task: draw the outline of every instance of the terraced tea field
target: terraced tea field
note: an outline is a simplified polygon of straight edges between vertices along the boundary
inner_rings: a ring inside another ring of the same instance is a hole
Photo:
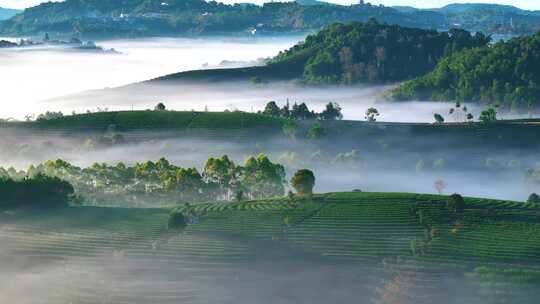
[[[459,217],[443,209],[448,197],[394,193],[335,193],[290,201],[286,199],[248,202],[180,206],[175,211],[192,214],[193,223],[181,232],[167,228],[170,209],[71,208],[66,210],[5,212],[0,215],[0,303],[372,303],[389,303],[389,294],[404,298],[402,303],[503,303],[511,299],[533,304],[540,295],[540,220],[538,207],[524,203],[466,199],[467,207]],[[422,210],[422,221],[413,211],[414,207]],[[430,225],[431,239],[426,239],[426,225]]]

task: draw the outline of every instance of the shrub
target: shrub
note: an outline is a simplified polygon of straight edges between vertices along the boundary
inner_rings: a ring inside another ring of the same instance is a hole
[[[312,194],[315,183],[315,176],[311,170],[304,169],[296,172],[294,176],[292,177],[291,182],[292,185],[297,192],[302,195],[308,195]]]
[[[170,215],[169,217],[168,226],[169,229],[175,229],[182,230],[186,228],[187,226],[187,220],[183,213],[177,211],[173,211]]]
[[[21,180],[15,180],[8,178],[0,179],[0,209],[31,208],[56,208],[67,207],[73,195],[74,190],[71,184],[58,178],[39,174],[30,178],[25,178]]]
[[[457,213],[461,213],[464,211],[465,207],[465,201],[461,195],[456,193],[451,195],[448,202],[447,201],[447,206],[452,212]]]
[[[166,110],[166,106],[162,103],[161,102],[159,103],[155,106],[155,110],[158,111],[164,111]]]
[[[537,194],[535,193],[531,193],[533,194],[530,194],[527,200],[528,203],[540,204],[540,196]]]

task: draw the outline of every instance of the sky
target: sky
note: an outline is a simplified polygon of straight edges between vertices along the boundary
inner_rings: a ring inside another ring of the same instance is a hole
[[[466,1],[460,0],[414,0],[369,0],[365,2],[370,2],[373,4],[383,4],[387,6],[400,5],[408,5],[421,8],[431,8],[440,7],[452,3],[492,3],[512,5],[525,9],[536,10],[540,10],[540,1],[536,0],[470,0]],[[47,1],[39,0],[0,0],[0,7],[17,8],[21,9],[35,5]],[[236,2],[250,2],[261,3],[265,0],[223,0],[219,2],[229,3]],[[349,4],[359,2],[355,0],[328,0],[331,2],[342,4]]]

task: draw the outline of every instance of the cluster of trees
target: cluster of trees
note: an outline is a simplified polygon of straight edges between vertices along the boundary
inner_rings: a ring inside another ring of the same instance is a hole
[[[279,117],[296,120],[311,120],[315,119],[326,120],[339,120],[343,118],[342,112],[342,108],[337,103],[331,102],[328,103],[323,111],[319,113],[309,109],[309,107],[304,103],[298,104],[295,102],[292,107],[290,105],[288,101],[284,106],[280,108],[275,101],[271,101],[266,104],[264,111],[260,114],[276,117]]]
[[[0,168],[0,176],[12,178],[32,178],[43,175],[65,180],[72,184],[77,194],[83,196],[88,203],[101,204],[109,202],[142,203],[159,199],[165,203],[226,200],[257,199],[284,195],[287,182],[285,178],[286,174],[283,166],[273,162],[264,154],[248,157],[243,166],[236,164],[226,156],[208,159],[201,173],[195,168],[184,168],[173,165],[163,157],[155,162],[149,161],[128,166],[122,163],[111,165],[96,163],[86,168],[80,168],[62,160],[47,161],[37,166],[30,166],[26,172]]]
[[[39,115],[38,114],[37,121],[49,120],[58,119],[64,117],[63,113],[60,111],[57,112],[53,111],[45,111],[47,112]],[[32,117],[28,116],[27,115],[26,119],[28,122],[31,118]]]
[[[56,177],[51,177],[39,174],[31,177],[26,177],[19,179],[10,178],[5,171],[0,171],[0,209],[29,208],[54,208],[67,207],[73,197],[74,189],[71,184]]]
[[[312,83],[341,83],[348,84],[360,82],[371,83],[383,83],[400,81],[423,75],[431,71],[440,59],[444,57],[464,49],[479,47],[487,45],[491,39],[480,33],[472,34],[464,30],[458,29],[453,29],[448,32],[410,28],[380,23],[374,19],[370,19],[367,23],[332,24],[316,34],[307,37],[304,43],[298,45],[280,54],[270,62],[270,66],[279,64],[286,65],[288,69],[302,73],[306,81]]]
[[[455,122],[472,122],[474,118],[473,114],[469,112],[468,108],[464,105],[462,106],[461,102],[457,101],[455,104],[455,107],[451,107],[448,112],[449,116],[453,116]],[[435,112],[434,116],[435,122],[439,124],[444,123],[445,121],[444,117],[440,114]]]
[[[536,204],[540,204],[540,196],[536,193],[531,193],[528,197],[527,202],[530,203]]]
[[[405,83],[391,92],[393,98],[399,100],[431,100],[471,102],[479,102],[493,107],[498,106],[506,111],[527,112],[532,114],[540,99],[540,47],[540,31],[536,35],[515,38],[505,42],[500,42],[493,45],[475,48],[456,53],[440,61],[434,70],[429,74]],[[493,117],[494,108],[484,115],[489,119]]]

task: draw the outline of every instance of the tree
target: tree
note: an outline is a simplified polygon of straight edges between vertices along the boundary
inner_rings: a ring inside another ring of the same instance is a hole
[[[279,117],[281,113],[281,112],[275,101],[271,101],[267,103],[263,112],[264,115]]]
[[[203,175],[207,181],[212,182],[218,184],[222,191],[229,191],[232,186],[237,182],[238,177],[239,169],[234,163],[227,155],[224,155],[220,158],[214,158],[212,157],[208,159],[204,167]]]
[[[291,180],[291,184],[298,194],[303,195],[309,195],[313,193],[313,189],[315,185],[315,177],[312,171],[307,169],[298,170],[294,175]]]
[[[318,139],[323,137],[326,135],[326,131],[322,125],[319,121],[316,121],[310,128],[308,131],[308,137],[312,139]]]
[[[491,107],[486,110],[482,111],[480,116],[479,119],[481,122],[485,123],[489,123],[493,122],[497,120],[497,111],[492,107]]]
[[[530,194],[527,200],[528,203],[539,204],[540,204],[540,196],[538,194],[534,193],[533,193],[531,194]]]
[[[341,112],[342,110],[338,103],[329,102],[326,106],[325,110],[320,114],[321,119],[326,120],[340,120],[344,117],[343,116]]]
[[[177,211],[173,211],[169,216],[168,225],[168,229],[175,229],[182,230],[187,227],[188,223],[187,219],[182,212]]]
[[[280,115],[285,118],[291,118],[291,111],[290,106],[288,98],[286,104],[282,107],[280,111]]]
[[[180,192],[180,198],[185,201],[188,200],[195,200],[204,189],[204,183],[201,175],[196,168],[183,168],[177,169],[170,168],[175,169],[176,173],[173,177],[173,182],[172,187],[176,188],[173,190]]]
[[[285,168],[281,165],[272,163],[267,156],[263,154],[260,154],[256,157],[249,157],[246,161],[242,169],[241,180],[241,184],[252,197],[261,198],[265,197],[280,196],[284,195],[285,190],[284,186],[286,182],[285,177]]]
[[[299,104],[295,103],[292,108],[291,114],[291,118],[300,120],[313,119],[316,117],[315,113],[309,110],[308,106],[304,103]]]
[[[441,124],[444,123],[445,120],[444,120],[443,116],[437,113],[435,113],[434,116],[434,118],[437,124]]]
[[[41,114],[37,117],[37,121],[52,120],[61,118],[64,116],[62,112],[60,111],[58,112],[50,111],[45,112],[47,113]]]
[[[15,180],[10,177],[17,177],[17,172],[14,170],[8,170],[9,177],[0,177],[0,192],[2,196],[0,202],[0,209],[33,208],[41,209],[44,208],[60,208],[67,207],[74,194],[74,189],[71,184],[57,177],[53,177],[45,175],[39,172],[34,174],[34,176]]]
[[[155,106],[155,110],[158,111],[164,111],[166,110],[166,106],[161,102],[159,103]]]
[[[446,190],[447,184],[442,180],[437,180],[436,182],[435,180],[434,186],[438,193],[438,194],[442,194],[445,188]]]
[[[448,208],[453,212],[457,214],[459,214],[463,212],[465,208],[465,201],[463,197],[459,194],[455,193],[450,196],[448,203],[447,201],[447,204]]]
[[[380,115],[379,111],[375,108],[373,107],[371,107],[367,109],[365,115],[365,119],[369,122],[374,122],[376,121],[376,117]]]

